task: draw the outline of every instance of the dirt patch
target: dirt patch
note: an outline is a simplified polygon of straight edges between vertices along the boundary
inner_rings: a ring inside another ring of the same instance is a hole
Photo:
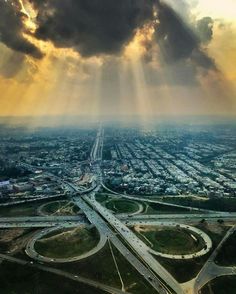
[[[209,225],[208,223],[208,230],[209,230],[214,233],[219,234],[221,234],[225,232],[225,227],[218,224],[211,224]]]
[[[70,239],[72,242],[75,239],[77,239],[78,233],[85,227],[80,227],[71,230],[59,232],[59,233],[52,236],[42,238],[40,241],[44,242],[53,241],[56,239],[58,239],[66,241]]]
[[[156,231],[160,231],[164,229],[165,228],[164,226],[160,228],[159,228],[156,226],[148,226],[136,225],[133,227],[136,232],[140,233],[145,232]]]
[[[17,238],[18,238],[23,234],[24,234],[26,230],[22,228],[15,228],[17,229],[12,229],[0,230],[0,242],[10,242],[16,239]]]
[[[1,251],[7,251],[11,253],[15,253],[23,249],[28,241],[28,240],[32,235],[35,231],[35,228],[34,230],[30,229],[19,228],[15,228],[13,229],[4,229],[0,230],[0,247]]]

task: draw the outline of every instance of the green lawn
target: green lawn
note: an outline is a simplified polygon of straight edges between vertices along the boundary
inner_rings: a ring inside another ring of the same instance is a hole
[[[16,205],[8,207],[1,207],[0,210],[0,216],[3,217],[8,217],[27,216],[33,216],[37,215],[37,208],[42,204],[37,203],[31,204]]]
[[[203,288],[201,291],[202,294],[232,294],[236,293],[236,276],[223,276],[225,277],[220,277],[215,279],[209,283],[205,286]]]
[[[146,212],[144,213],[149,214],[161,214],[170,213],[168,214],[174,213],[172,214],[181,213],[190,213],[192,212],[187,209],[175,207],[164,205],[153,203],[148,203],[148,208]]]
[[[101,250],[94,255],[80,261],[66,264],[61,264],[60,267],[64,270],[95,280],[117,288],[121,289],[121,285],[120,281],[111,253],[108,242]],[[121,274],[127,292],[135,294],[155,294],[157,293],[149,284],[136,270],[120,253],[114,246],[112,246],[113,250],[119,270]]]
[[[200,208],[213,210],[218,211],[224,211],[235,212],[236,210],[236,198],[212,198],[204,200],[197,199],[189,196],[190,197],[164,197],[159,199],[163,201],[171,203]]]
[[[5,294],[49,294],[53,293],[62,294],[102,294],[106,292],[96,289],[87,285],[59,276],[46,272],[41,271],[27,266],[22,266],[17,264],[6,262],[4,261],[0,266],[0,293]]]
[[[107,200],[109,196],[103,193],[97,193],[96,196],[96,201],[100,202],[101,203]]]
[[[111,210],[115,212],[116,213],[133,213],[137,211],[138,211],[139,207],[138,203],[134,201],[130,200],[118,199],[113,199],[115,200],[110,200],[110,201],[105,203],[106,207]]]
[[[163,258],[156,256],[156,259],[173,275],[178,282],[183,283],[188,281],[194,278],[198,273],[199,272],[209,256],[209,254],[207,254],[203,256],[202,257],[189,260],[175,260],[171,259]]]
[[[228,266],[235,266],[236,264],[236,232],[234,232],[225,242],[222,247],[216,259],[219,265]]]
[[[71,257],[78,256],[90,250],[96,246],[99,240],[99,233],[96,228],[89,229],[87,228],[76,228],[76,229],[64,231],[60,231],[52,235],[46,236],[42,239],[38,240],[35,244],[35,250],[40,254],[52,258],[66,258]]]
[[[149,247],[151,242],[152,246],[150,247],[155,250],[163,253],[172,254],[186,254],[193,253],[202,249],[204,245],[203,239],[191,232],[185,229],[177,228],[172,228],[168,227],[159,229],[150,227],[150,229],[144,226],[144,229],[138,233],[138,237],[143,236],[142,238]],[[196,240],[190,235],[192,234],[196,239]],[[146,240],[148,238],[149,242]]]

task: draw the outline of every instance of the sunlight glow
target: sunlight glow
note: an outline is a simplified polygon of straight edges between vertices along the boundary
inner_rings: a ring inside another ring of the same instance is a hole
[[[0,89],[1,93],[0,106],[0,116],[15,115],[23,116],[28,115],[34,116],[45,115],[101,115],[108,114],[113,116],[126,115],[139,115],[143,121],[154,115],[167,114],[171,115],[217,113],[230,114],[236,112],[236,72],[235,68],[236,56],[236,2],[232,0],[226,0],[223,5],[221,0],[211,1],[198,0],[193,4],[186,5],[181,15],[180,11],[183,6],[178,2],[171,0],[166,0],[177,12],[182,19],[187,22],[187,14],[192,16],[189,26],[190,28],[194,21],[206,16],[212,17],[213,26],[212,31],[208,32],[210,40],[198,46],[212,60],[216,70],[196,65],[189,55],[175,60],[167,60],[168,50],[156,39],[155,30],[158,26],[158,11],[154,11],[155,21],[150,20],[144,25],[136,30],[133,38],[127,45],[123,45],[118,53],[103,53],[90,57],[80,55],[77,47],[57,48],[52,41],[45,41],[37,39],[34,35],[37,28],[37,13],[29,0],[17,0],[14,7],[22,12],[23,29],[20,29],[19,34],[37,47],[44,54],[41,59],[34,58],[30,53],[15,49],[7,43],[0,43]],[[192,80],[187,77],[192,74]],[[181,42],[177,46],[184,46]]]

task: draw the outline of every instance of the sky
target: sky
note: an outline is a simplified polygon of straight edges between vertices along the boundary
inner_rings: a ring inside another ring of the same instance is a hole
[[[0,0],[0,116],[31,116],[35,117],[44,115],[87,116],[95,117],[100,116],[122,117],[135,115],[145,119],[155,116],[217,115],[234,116],[236,112],[236,0],[89,0]]]

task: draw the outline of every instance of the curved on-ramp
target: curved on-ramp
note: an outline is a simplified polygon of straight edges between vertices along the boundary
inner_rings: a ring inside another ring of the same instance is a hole
[[[204,248],[196,252],[194,252],[190,254],[167,254],[154,250],[153,249],[149,247],[149,252],[155,255],[166,258],[175,259],[191,259],[195,258],[200,257],[206,254],[211,250],[212,246],[212,242],[209,236],[201,230],[192,226],[177,223],[173,222],[152,222],[146,221],[148,222],[143,222],[139,225],[146,226],[159,226],[172,227],[176,227],[188,230],[188,231],[193,232],[202,238],[205,244]],[[133,221],[129,222],[132,223],[132,222]]]
[[[56,258],[44,256],[38,253],[35,249],[35,243],[44,236],[54,231],[57,231],[64,228],[62,227],[53,227],[55,228],[51,228],[45,229],[35,234],[32,239],[28,242],[25,250],[26,254],[33,259],[41,262],[60,263],[73,262],[81,260],[93,255],[102,249],[106,243],[107,239],[107,237],[98,229],[100,236],[99,242],[98,243],[95,247],[90,250],[89,251],[77,256],[65,258]]]

